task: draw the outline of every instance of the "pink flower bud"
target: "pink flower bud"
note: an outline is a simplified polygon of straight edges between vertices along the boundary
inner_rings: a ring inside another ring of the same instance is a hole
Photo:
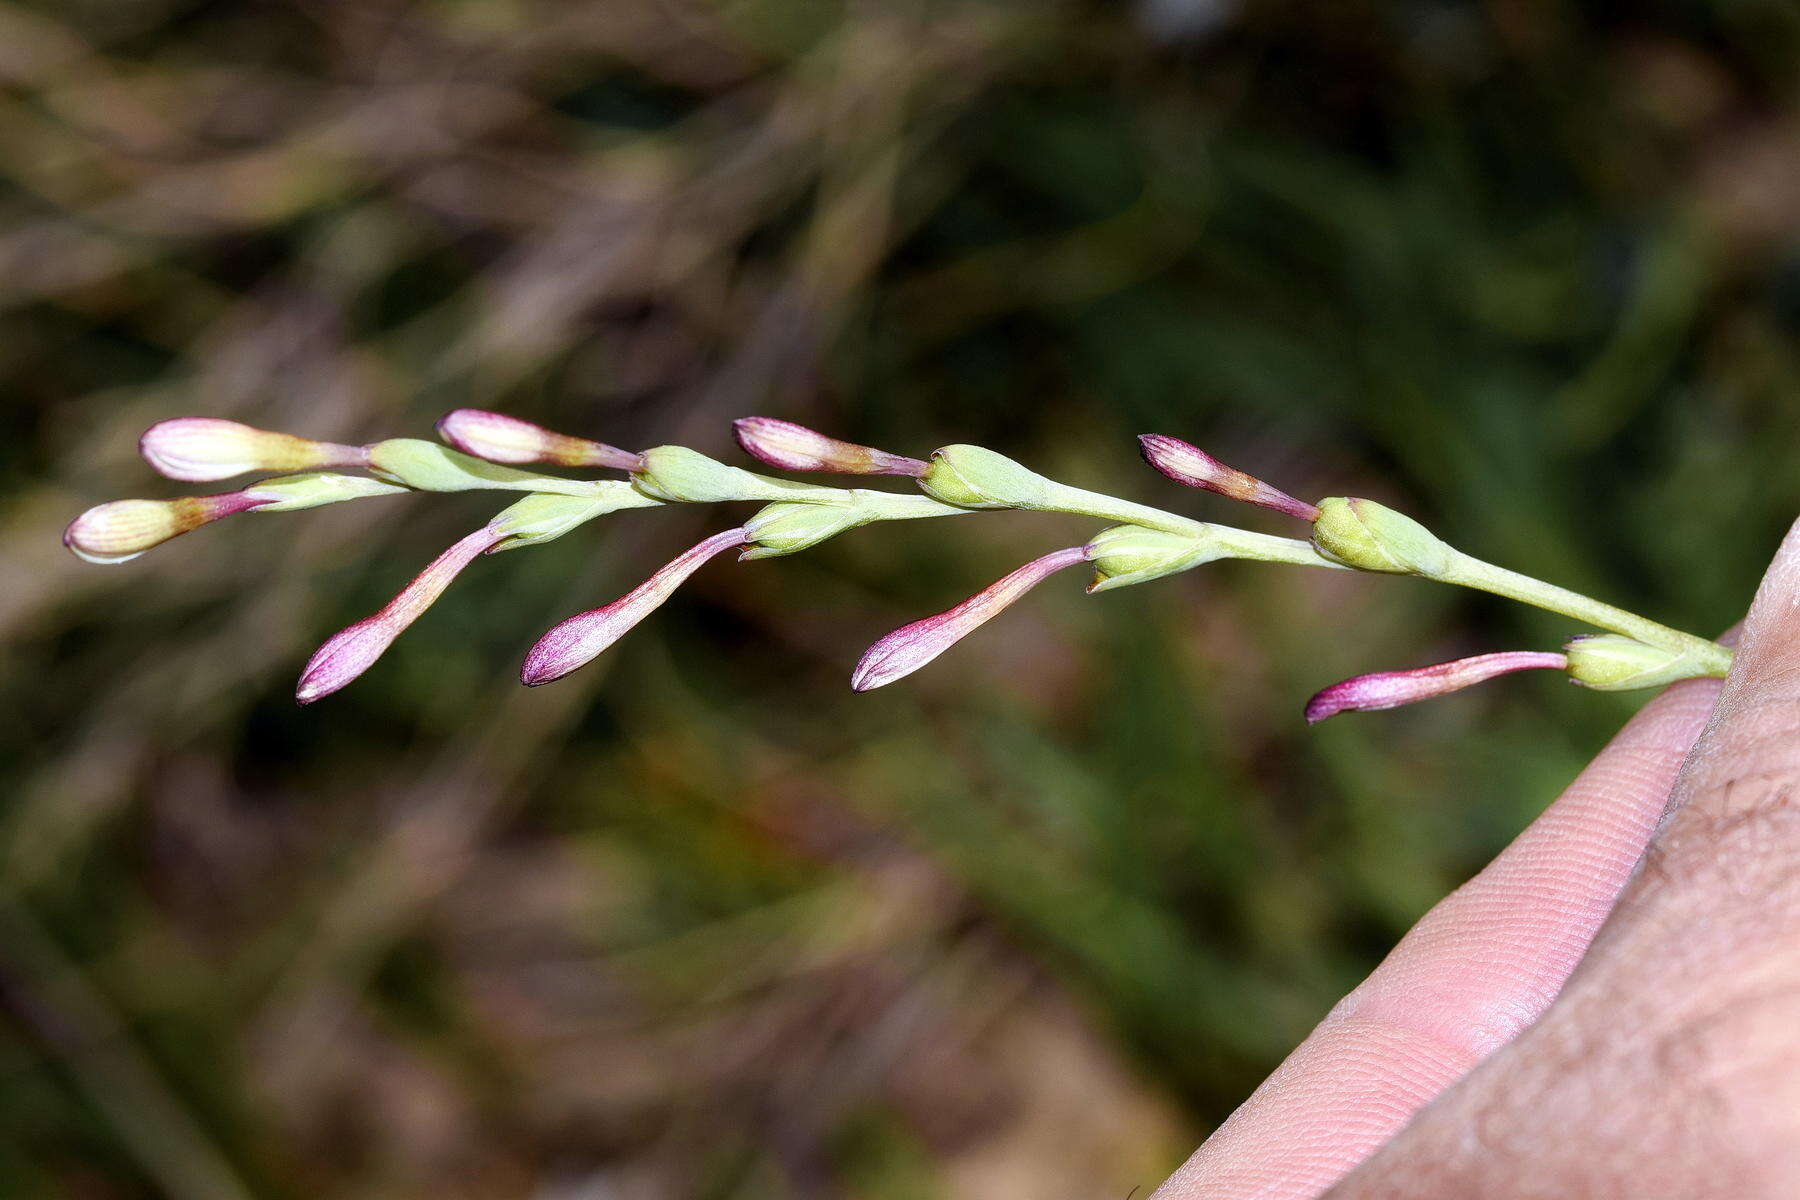
[[[985,622],[994,617],[1054,572],[1087,561],[1087,547],[1074,547],[1050,553],[1019,568],[952,609],[896,629],[871,646],[862,657],[852,675],[852,689],[861,692],[884,686],[920,669]]]
[[[861,475],[901,475],[922,477],[929,467],[925,462],[832,438],[800,425],[769,417],[747,417],[734,421],[734,429],[738,442],[745,451],[769,466],[793,472],[827,472]]]
[[[140,438],[140,451],[144,459],[161,474],[172,479],[195,482],[221,480],[252,471],[285,472],[326,468],[351,468],[365,466],[369,457],[366,448],[319,441],[258,429],[234,421],[201,417],[184,417],[162,421],[150,427]]]
[[[1517,651],[1486,654],[1407,670],[1366,674],[1348,679],[1321,690],[1306,703],[1305,717],[1309,725],[1346,711],[1367,711],[1387,709],[1451,693],[1503,674],[1530,669],[1567,669],[1567,657],[1562,653]]]
[[[105,503],[86,511],[67,527],[63,538],[65,546],[82,559],[99,564],[114,564],[128,561],[163,542],[215,520],[277,501],[279,497],[258,495],[252,490],[231,493],[164,500],[122,500]]]
[[[1189,443],[1167,435],[1149,434],[1139,438],[1143,456],[1150,465],[1166,476],[1186,486],[1209,490],[1236,500],[1268,508],[1310,522],[1318,517],[1320,510],[1246,473],[1225,465]]]
[[[381,610],[337,633],[320,646],[304,668],[295,696],[302,705],[312,703],[345,687],[374,664],[397,638],[438,599],[458,574],[471,562],[507,535],[496,522],[461,539],[426,567]]]
[[[610,445],[555,432],[526,421],[491,411],[464,408],[452,411],[440,419],[436,428],[441,440],[461,451],[492,462],[517,465],[544,464],[568,467],[598,467],[630,471],[642,469],[642,456]]]
[[[662,567],[645,582],[613,602],[566,619],[550,629],[529,651],[521,672],[521,681],[528,686],[538,686],[560,678],[593,660],[660,605],[705,562],[721,552],[747,543],[748,533],[741,527],[709,537]]]

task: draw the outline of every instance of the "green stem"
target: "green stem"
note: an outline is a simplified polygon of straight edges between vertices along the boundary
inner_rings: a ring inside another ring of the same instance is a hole
[[[1662,649],[1693,654],[1704,669],[1699,673],[1722,678],[1732,665],[1733,653],[1728,648],[1550,583],[1490,564],[1457,551],[1447,569],[1431,578],[1492,593],[1582,621]]]

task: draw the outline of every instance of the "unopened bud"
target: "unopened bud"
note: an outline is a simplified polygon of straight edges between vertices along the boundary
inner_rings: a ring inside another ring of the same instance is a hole
[[[661,568],[645,582],[614,602],[564,620],[544,634],[528,654],[521,672],[521,681],[528,686],[537,686],[559,679],[593,660],[670,597],[676,589],[704,563],[721,552],[744,543],[745,531],[740,528],[723,532],[701,542]]]
[[[595,482],[563,479],[495,464],[422,439],[390,439],[370,446],[369,467],[378,474],[408,488],[433,492],[451,492],[487,489],[538,492],[587,497],[595,494]]]
[[[493,523],[455,543],[422,571],[383,608],[371,616],[346,627],[319,647],[304,669],[296,691],[296,699],[305,706],[343,688],[371,667],[409,626],[440,597],[452,581],[474,559],[493,546],[501,535]]]
[[[293,471],[326,468],[352,468],[367,465],[368,449],[262,430],[230,420],[200,417],[167,419],[152,426],[140,438],[140,453],[153,468],[168,478],[193,482],[217,481],[252,471]]]
[[[439,420],[436,427],[440,437],[460,451],[491,462],[518,465],[542,464],[566,467],[602,467],[634,472],[642,466],[641,455],[599,442],[558,433],[523,420],[487,410],[463,408],[452,411]]]
[[[1096,593],[1161,578],[1232,554],[1232,549],[1218,538],[1153,530],[1133,525],[1119,525],[1104,530],[1087,543],[1087,553],[1095,568],[1095,578],[1086,590]]]
[[[63,544],[87,562],[106,565],[123,563],[172,538],[219,519],[270,503],[254,492],[246,491],[209,496],[156,500],[129,499],[105,503],[87,510],[66,528]]]
[[[997,452],[973,445],[959,444],[935,450],[920,485],[927,494],[944,503],[971,509],[1034,509],[1044,507],[1061,486]]]
[[[1388,507],[1366,499],[1335,497],[1321,501],[1311,537],[1320,553],[1343,565],[1366,571],[1434,576],[1442,574],[1454,560],[1457,553],[1418,522]]]
[[[1452,693],[1503,674],[1530,669],[1565,669],[1568,660],[1560,653],[1522,651],[1493,653],[1413,669],[1366,674],[1339,682],[1316,693],[1305,706],[1305,718],[1310,725],[1345,711],[1372,711],[1392,708]]]
[[[1086,547],[1073,547],[1048,554],[1024,565],[953,608],[894,630],[867,649],[852,674],[852,688],[858,693],[889,684],[923,667],[964,637],[995,616],[1056,571],[1087,561]]]
[[[678,502],[701,502],[800,500],[811,498],[824,501],[835,501],[842,494],[837,490],[770,478],[722,463],[696,451],[680,446],[659,446],[643,452],[644,466],[633,476],[640,488],[661,499]]]
[[[927,464],[919,460],[832,438],[795,423],[767,417],[746,417],[734,421],[734,432],[743,450],[768,465],[784,471],[921,476],[927,471]]]
[[[1714,673],[1694,650],[1676,651],[1655,647],[1626,636],[1614,634],[1576,636],[1565,647],[1569,674],[1576,683],[1600,691],[1621,691],[1661,686],[1679,680]]]
[[[1187,442],[1167,435],[1150,434],[1139,437],[1143,457],[1150,465],[1169,478],[1186,486],[1208,490],[1232,499],[1264,507],[1310,522],[1320,516],[1318,507],[1299,500],[1255,477],[1226,465]]]
[[[538,494],[527,496],[510,506],[495,518],[494,525],[502,537],[488,552],[496,553],[549,542],[602,515],[622,509],[659,506],[661,502],[646,495],[627,481],[603,481],[598,484],[600,494],[584,497]]]

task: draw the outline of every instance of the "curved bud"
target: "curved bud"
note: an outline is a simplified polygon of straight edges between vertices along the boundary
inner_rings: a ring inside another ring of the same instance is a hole
[[[644,466],[633,475],[637,485],[652,495],[668,501],[704,503],[738,501],[815,500],[833,502],[843,498],[840,490],[770,478],[722,463],[699,452],[680,446],[659,446],[643,452]]]
[[[1139,437],[1142,454],[1147,463],[1167,477],[1186,486],[1208,490],[1235,500],[1260,506],[1310,522],[1317,519],[1320,511],[1316,506],[1303,502],[1255,477],[1224,464],[1187,442],[1167,435],[1147,434]]]
[[[421,491],[450,492],[473,490],[506,490],[550,493],[585,497],[595,494],[597,482],[563,479],[495,464],[422,439],[390,439],[371,445],[368,466],[380,476],[406,487]]]
[[[1392,708],[1443,695],[1449,694],[1503,674],[1530,669],[1566,669],[1567,659],[1561,653],[1520,651],[1492,653],[1413,669],[1360,675],[1332,685],[1315,694],[1306,704],[1305,717],[1309,725],[1346,711],[1368,711]]]
[[[1004,609],[1054,572],[1087,560],[1086,547],[1074,547],[1050,553],[1019,568],[954,608],[896,629],[872,645],[861,658],[852,676],[852,689],[861,692],[884,686],[921,668]]]
[[[799,472],[923,476],[928,466],[923,461],[832,438],[803,426],[779,419],[758,416],[739,419],[733,422],[735,437],[745,451],[762,462],[778,469]]]
[[[598,517],[621,509],[660,506],[662,502],[646,495],[626,481],[603,481],[598,484],[599,494],[589,497],[537,494],[528,496],[510,506],[495,518],[494,525],[502,537],[488,552],[497,553],[549,542]]]
[[[1616,634],[1575,636],[1565,647],[1569,674],[1576,683],[1600,691],[1620,691],[1661,686],[1682,679],[1715,674],[1695,650],[1674,651],[1651,646],[1632,638]]]
[[[157,500],[128,499],[105,503],[86,511],[67,527],[63,539],[65,546],[84,561],[105,565],[127,562],[159,544],[215,520],[262,506],[270,502],[254,492],[246,491],[207,496]]]
[[[343,688],[373,665],[396,639],[438,599],[458,574],[502,536],[493,523],[459,540],[425,568],[383,608],[371,616],[348,626],[322,644],[305,666],[296,691],[296,700],[305,706]]]
[[[1411,574],[1430,577],[1442,574],[1455,560],[1456,552],[1415,520],[1376,502],[1359,498],[1334,497],[1321,501],[1312,534],[1313,543],[1323,556],[1349,567],[1366,571]]]
[[[262,430],[234,421],[200,416],[169,419],[151,426],[140,438],[140,452],[151,467],[168,478],[192,482],[216,481],[253,471],[292,471],[323,468],[355,468],[367,465],[368,448],[312,440],[287,434]]]
[[[959,444],[935,450],[920,485],[927,494],[944,503],[971,509],[1032,509],[1044,506],[1061,486],[999,453],[978,446]]]
[[[1216,537],[1165,532],[1132,525],[1119,525],[1104,530],[1087,543],[1088,556],[1095,568],[1095,577],[1086,590],[1090,593],[1096,593],[1157,579],[1232,555],[1233,549]]]
[[[524,420],[486,410],[463,408],[448,413],[437,422],[436,429],[442,440],[464,453],[492,462],[517,465],[541,464],[568,467],[602,467],[634,472],[642,467],[642,456],[607,444],[555,432]]]
[[[563,677],[597,657],[668,598],[676,588],[708,560],[727,549],[744,544],[745,530],[737,527],[704,540],[664,566],[642,584],[614,602],[567,619],[550,629],[529,651],[521,672],[521,681],[528,686],[538,686]]]

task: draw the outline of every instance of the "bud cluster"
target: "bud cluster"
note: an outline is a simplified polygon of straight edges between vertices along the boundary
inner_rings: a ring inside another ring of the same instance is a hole
[[[262,430],[232,421],[192,416],[159,422],[140,441],[144,459],[168,479],[214,482],[250,472],[273,473],[232,493],[113,501],[90,509],[67,527],[65,545],[91,563],[122,563],[185,532],[238,513],[274,513],[401,493],[503,491],[522,495],[431,561],[385,607],[327,639],[303,669],[296,697],[312,704],[366,672],[478,557],[551,542],[608,513],[680,503],[758,502],[760,509],[677,556],[618,599],[564,620],[540,637],[526,655],[520,678],[532,687],[560,678],[590,662],[663,603],[706,562],[732,548],[745,560],[789,555],[870,523],[1006,510],[1065,512],[1109,523],[1085,543],[1038,556],[945,612],[907,624],[875,642],[856,665],[851,683],[858,692],[886,685],[919,669],[1060,570],[1091,563],[1090,594],[1147,582],[1225,558],[1425,577],[1491,591],[1585,620],[1610,632],[1574,638],[1562,651],[1493,653],[1414,669],[1359,676],[1320,691],[1305,708],[1308,722],[1346,711],[1387,708],[1454,691],[1515,670],[1557,669],[1589,689],[1623,690],[1725,671],[1731,654],[1721,646],[1462,555],[1409,517],[1371,500],[1337,496],[1309,504],[1166,434],[1140,438],[1144,459],[1168,478],[1304,522],[1308,538],[1287,538],[1196,520],[1054,481],[995,451],[972,445],[946,445],[922,460],[844,441],[784,420],[748,416],[733,423],[738,445],[763,464],[784,471],[911,479],[917,492],[832,487],[762,475],[675,444],[634,452],[484,410],[458,408],[436,424],[442,444],[407,437],[354,446]],[[571,478],[530,467],[618,470],[624,478]]]

